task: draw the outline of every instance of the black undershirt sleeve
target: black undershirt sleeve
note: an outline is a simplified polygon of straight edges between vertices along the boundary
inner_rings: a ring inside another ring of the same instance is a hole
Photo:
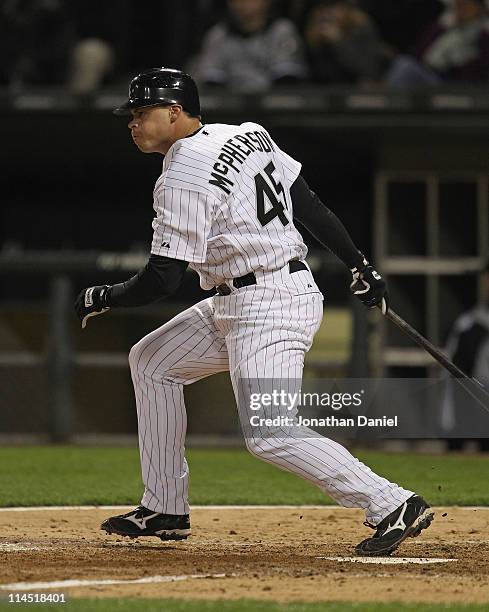
[[[183,279],[188,262],[155,255],[151,255],[146,266],[130,279],[122,283],[110,286],[106,296],[106,304],[110,307],[126,306],[128,307],[145,305],[172,294],[177,290]]]
[[[328,249],[340,259],[350,269],[364,267],[364,258],[361,252],[357,249],[345,227],[335,214],[329,209],[309,187],[303,177],[299,175],[290,190],[293,208],[294,219],[300,222],[316,239],[323,246]]]

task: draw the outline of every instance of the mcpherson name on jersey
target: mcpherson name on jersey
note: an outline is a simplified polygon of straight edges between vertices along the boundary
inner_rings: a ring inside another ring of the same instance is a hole
[[[272,140],[265,130],[260,131],[249,131],[244,134],[238,134],[228,139],[221,148],[218,159],[214,164],[209,183],[216,186],[229,195],[235,183],[228,176],[231,170],[240,173],[240,167],[246,160],[249,155],[255,152],[259,152],[268,153],[275,150]]]

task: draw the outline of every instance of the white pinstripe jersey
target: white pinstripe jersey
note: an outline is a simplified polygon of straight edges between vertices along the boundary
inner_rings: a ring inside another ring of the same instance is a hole
[[[164,159],[162,173],[155,184],[152,253],[186,261],[199,273],[201,286],[206,289],[256,270],[271,271],[282,268],[290,259],[304,259],[308,250],[293,223],[291,199],[289,189],[300,173],[301,165],[280,149],[262,126],[249,122],[240,125],[214,124],[206,125],[195,135],[177,141],[170,149]]]

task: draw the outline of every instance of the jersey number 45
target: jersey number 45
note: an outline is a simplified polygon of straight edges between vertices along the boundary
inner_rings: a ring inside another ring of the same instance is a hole
[[[264,172],[269,179],[273,189],[262,173],[258,173],[254,178],[256,190],[257,217],[263,227],[271,222],[277,216],[285,227],[289,222],[284,212],[285,205],[280,196],[285,200],[285,194],[283,186],[280,181],[276,182],[272,173],[276,170],[272,161],[265,167]],[[265,207],[265,195],[268,200],[270,205],[266,211]]]

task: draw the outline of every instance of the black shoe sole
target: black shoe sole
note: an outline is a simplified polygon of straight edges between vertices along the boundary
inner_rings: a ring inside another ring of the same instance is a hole
[[[360,543],[355,549],[356,554],[360,556],[387,556],[393,553],[406,538],[419,536],[423,530],[428,528],[434,519],[434,513],[431,508],[427,508],[403,534],[397,541],[385,548],[374,550],[365,550],[361,548],[362,544],[370,541],[370,539]]]
[[[190,529],[186,529],[166,530],[158,533],[142,534],[131,534],[125,533],[119,530],[105,528],[105,527],[100,528],[109,535],[113,535],[113,534],[132,539],[135,539],[139,537],[155,537],[159,538],[163,541],[178,541],[187,539],[191,534]]]

